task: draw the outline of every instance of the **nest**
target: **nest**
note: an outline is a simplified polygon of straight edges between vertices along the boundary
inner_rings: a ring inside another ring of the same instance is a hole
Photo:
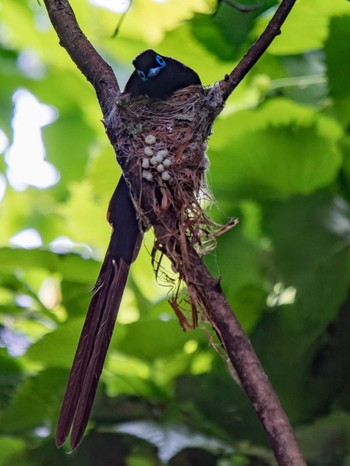
[[[145,97],[139,98],[131,98],[127,95],[120,95],[113,121],[106,124],[109,134],[113,131],[112,137],[119,162],[129,185],[135,208],[143,229],[153,226],[156,230],[156,238],[152,253],[153,266],[158,277],[162,258],[165,253],[170,259],[180,278],[175,290],[175,295],[171,302],[183,326],[187,326],[181,315],[181,306],[177,303],[180,295],[180,282],[187,279],[187,272],[191,266],[188,250],[191,246],[202,256],[215,247],[217,226],[210,218],[204,209],[212,201],[205,179],[205,172],[208,166],[208,160],[205,153],[213,121],[221,109],[216,108],[209,103],[210,89],[205,89],[200,86],[190,86],[174,93],[171,97],[164,100],[151,100]],[[188,300],[193,312],[193,322],[191,326],[197,325],[195,285],[188,288]]]

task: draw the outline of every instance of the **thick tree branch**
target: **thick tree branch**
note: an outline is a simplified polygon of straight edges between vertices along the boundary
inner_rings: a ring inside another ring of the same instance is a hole
[[[306,466],[288,419],[268,378],[264,371],[254,350],[247,336],[242,329],[237,319],[229,305],[221,289],[219,280],[212,276],[204,264],[202,259],[194,249],[189,242],[186,242],[186,249],[188,260],[183,262],[185,268],[181,274],[188,286],[194,288],[200,303],[204,310],[204,315],[219,336],[222,343],[245,391],[253,406],[267,434],[279,466]],[[125,176],[132,187],[135,198],[142,199],[142,210],[147,213],[147,218],[152,225],[158,242],[163,245],[164,252],[182,249],[178,239],[170,234],[168,226],[173,223],[174,213],[170,208],[161,219],[154,213],[153,192],[153,185],[141,182],[137,165],[137,157],[124,159],[119,159]],[[115,149],[118,144],[115,132],[115,126],[107,126],[107,132]]]
[[[252,346],[231,309],[216,280],[213,279],[201,260],[192,249],[191,258],[195,272],[201,278],[201,288],[198,292],[205,307],[211,324],[218,334],[235,369],[243,387],[257,414],[267,434],[278,464],[282,466],[306,466],[288,419],[270,382],[262,367]]]
[[[196,252],[188,245],[189,254],[192,267],[187,274],[191,282],[201,284],[197,292],[207,313],[208,319],[219,336],[236,371],[241,383],[259,418],[268,436],[278,464],[282,466],[306,466],[288,419],[270,382],[261,365],[251,344],[230,307],[217,281],[211,275]],[[161,233],[155,228],[158,239]]]
[[[44,0],[51,22],[55,29],[61,46],[65,48],[73,61],[85,77],[91,83],[95,90],[104,115],[108,115],[112,108],[117,95],[120,91],[116,77],[112,69],[98,53],[83,33],[78,24],[76,18],[68,0]]]
[[[269,381],[260,364],[252,346],[224,297],[217,279],[213,278],[194,249],[188,243],[187,252],[190,266],[182,272],[189,286],[196,285],[196,292],[201,304],[205,308],[207,317],[219,335],[242,384],[258,415],[267,433],[279,466],[306,466],[304,462],[288,420]],[[73,12],[67,0],[44,0],[51,20],[55,28],[61,44],[68,52],[74,62],[94,87],[107,124],[107,133],[115,149],[119,143],[115,139],[115,133],[111,116],[115,110],[116,97],[120,92],[117,81],[110,66],[103,60],[83,34],[77,23]],[[283,0],[276,13],[265,31],[230,75],[220,82],[220,98],[223,103],[256,62],[279,32],[281,26],[296,0]],[[158,241],[163,244],[170,244],[169,249],[181,249],[181,244],[176,244],[176,239],[168,234],[164,229],[166,218],[160,223],[156,217],[152,216],[152,205],[146,204],[142,206],[154,228]],[[141,187],[139,172],[136,168],[136,157],[133,162],[129,160],[123,170],[136,196],[142,192],[142,198],[147,200],[148,196],[144,186]],[[221,107],[219,101],[217,108]]]
[[[102,111],[105,117],[110,114],[115,97],[120,91],[117,81],[112,69],[103,59],[81,31],[68,0],[44,0],[50,19],[57,33],[61,44],[67,51],[74,62],[94,88],[97,94]],[[273,16],[265,30],[234,69],[223,80],[219,81],[221,89],[223,102],[226,100],[263,54],[275,38],[280,32],[281,27],[297,0],[283,0]]]

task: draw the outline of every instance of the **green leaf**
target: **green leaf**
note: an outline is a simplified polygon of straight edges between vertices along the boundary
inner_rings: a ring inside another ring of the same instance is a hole
[[[322,0],[303,0],[298,2],[292,10],[282,28],[282,34],[275,39],[269,48],[270,52],[278,54],[293,54],[302,53],[306,51],[322,48],[325,40],[328,34],[329,21],[332,16],[348,13],[348,3],[341,0],[336,0],[329,2]],[[259,30],[261,33],[263,29],[267,24],[267,18],[263,17],[259,26]]]
[[[101,199],[94,195],[90,182],[87,180],[79,183],[72,184],[70,190],[70,199],[60,207],[59,211],[66,221],[69,228],[69,237],[78,242],[83,242],[94,245],[107,245],[111,232],[110,227],[106,219],[106,215],[101,208]]]
[[[17,437],[4,436],[0,436],[0,466],[9,466],[16,463],[18,459],[18,455],[24,451],[25,445],[25,441]]]
[[[50,369],[40,373],[36,376],[28,377],[18,391],[12,401],[7,408],[1,415],[1,424],[3,427],[3,432],[19,432],[41,426],[52,420],[53,416],[56,416],[58,398],[63,387],[66,382],[66,372],[58,369]]]
[[[243,217],[238,225],[231,231],[226,233],[223,237],[219,237],[215,255],[205,261],[210,263],[210,269],[214,275],[221,275],[221,284],[226,297],[245,330],[249,332],[254,326],[259,319],[265,308],[266,294],[264,287],[263,264],[260,250],[257,244],[245,237],[242,231],[246,218],[247,217]]]
[[[9,273],[13,274],[17,269],[28,270],[34,267],[44,269],[52,273],[58,273],[68,279],[83,283],[93,283],[99,269],[99,265],[96,261],[84,259],[80,256],[75,254],[56,254],[52,252],[39,249],[35,249],[27,250],[19,248],[0,248],[0,273]]]
[[[350,57],[350,47],[348,33],[350,26],[350,15],[332,18],[330,25],[330,34],[325,46],[329,85],[330,94],[335,104],[335,108],[344,124],[348,125],[350,121],[349,106],[350,108],[350,85],[348,77],[350,73],[350,65],[349,61],[346,57]]]
[[[311,464],[319,464],[323,466],[331,466],[344,464],[348,464],[348,461],[343,462],[344,458],[349,458],[350,434],[350,419],[348,413],[342,412],[335,412],[326,417],[321,418],[299,429],[297,435],[306,458]]]
[[[321,262],[318,268],[312,273],[300,275],[296,288],[296,303],[277,307],[273,313],[266,314],[258,329],[255,329],[253,341],[266,371],[276,389],[281,393],[281,398],[291,419],[298,422],[308,419],[314,413],[314,409],[321,406],[328,394],[313,390],[308,375],[313,367],[316,348],[321,342],[327,328],[336,317],[339,308],[345,300],[348,290],[348,278],[350,274],[350,251],[346,250],[338,253],[326,261]],[[305,385],[310,390],[311,398],[305,397]],[[270,355],[277,355],[273,359]]]
[[[45,366],[54,368],[56,367],[69,369],[71,366],[73,361],[74,353],[78,343],[78,339],[84,323],[83,319],[73,319],[67,323],[63,324],[55,330],[45,335],[30,347],[26,354],[26,357],[34,361],[39,362]]]
[[[219,193],[223,191],[229,196],[246,196],[253,195],[257,200],[263,196],[287,196],[310,193],[330,183],[337,175],[341,162],[341,154],[336,144],[336,130],[333,123],[318,117],[316,113],[308,109],[278,99],[262,106],[259,111],[240,112],[217,122],[209,156],[212,162],[212,178],[215,182],[214,187]]]
[[[23,376],[22,369],[19,363],[7,354],[6,350],[2,347],[0,350],[0,363],[1,367],[0,380],[0,390],[1,410],[6,406],[14,392],[23,380]]]
[[[310,196],[301,196],[290,199],[288,203],[276,202],[267,203],[264,210],[263,223],[265,232],[270,238],[272,242],[273,259],[281,273],[281,279],[286,280],[288,284],[302,283],[306,276],[316,271],[321,264],[325,264],[341,250],[345,251],[346,245],[345,240],[350,223],[350,216],[346,205],[344,201],[325,192],[320,192]]]
[[[206,432],[212,430],[218,438],[225,438],[229,435],[231,446],[237,443],[248,436],[255,442],[261,443],[264,442],[264,434],[260,425],[254,422],[253,413],[253,409],[244,393],[241,389],[231,378],[227,376],[226,368],[223,362],[219,360],[219,362],[209,374],[203,374],[196,376],[184,374],[177,380],[174,403],[176,408],[181,407],[181,412],[191,418],[191,426],[202,430],[204,426]]]
[[[126,326],[127,332],[119,335],[116,339],[116,347],[120,351],[133,356],[138,356],[142,355],[142,359],[151,360],[158,357],[166,357],[177,351],[182,351],[184,345],[188,340],[200,338],[200,331],[188,332],[184,332],[176,319],[166,322],[158,320],[139,321]],[[166,302],[165,307],[170,306]]]
[[[190,67],[196,70],[200,77],[204,85],[211,85],[217,80],[222,78],[227,71],[227,63],[223,63],[216,55],[208,53],[205,49],[196,39],[193,35],[189,23],[184,23],[175,30],[169,31],[157,49],[161,53],[164,55],[170,55],[170,51],[174,51],[172,54],[176,59],[181,61]],[[186,47],[180,46],[179,48],[179,44],[186,44]]]
[[[94,157],[89,166],[86,174],[87,178],[91,184],[91,188],[94,194],[94,199],[97,199],[103,206],[107,206],[121,175],[121,171],[116,161],[116,157],[112,148],[106,143]]]
[[[243,15],[235,9],[223,3],[215,17],[210,16],[203,14],[196,14],[190,24],[193,37],[214,56],[216,56],[221,60],[230,63],[235,59],[242,45],[246,40],[256,13],[250,13]],[[233,28],[232,25],[239,22],[240,28]]]
[[[88,160],[89,152],[89,148],[94,140],[94,135],[89,127],[84,120],[84,116],[79,114],[78,110],[73,108],[70,115],[66,114],[54,122],[43,129],[43,137],[47,153],[47,160],[55,165],[55,167],[59,170],[60,176],[64,182],[68,182],[72,180],[80,179],[85,170]]]

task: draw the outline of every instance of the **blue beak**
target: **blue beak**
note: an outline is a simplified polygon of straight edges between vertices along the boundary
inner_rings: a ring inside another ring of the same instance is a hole
[[[159,72],[161,68],[162,67],[153,67],[155,68],[150,68],[148,74],[148,78],[152,78],[156,76]]]

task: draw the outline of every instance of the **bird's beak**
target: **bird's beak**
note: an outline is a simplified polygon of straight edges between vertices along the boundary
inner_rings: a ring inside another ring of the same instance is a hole
[[[157,76],[159,72],[161,68],[162,67],[153,67],[155,68],[150,68],[148,74],[148,78],[152,78],[156,76],[156,74]]]

